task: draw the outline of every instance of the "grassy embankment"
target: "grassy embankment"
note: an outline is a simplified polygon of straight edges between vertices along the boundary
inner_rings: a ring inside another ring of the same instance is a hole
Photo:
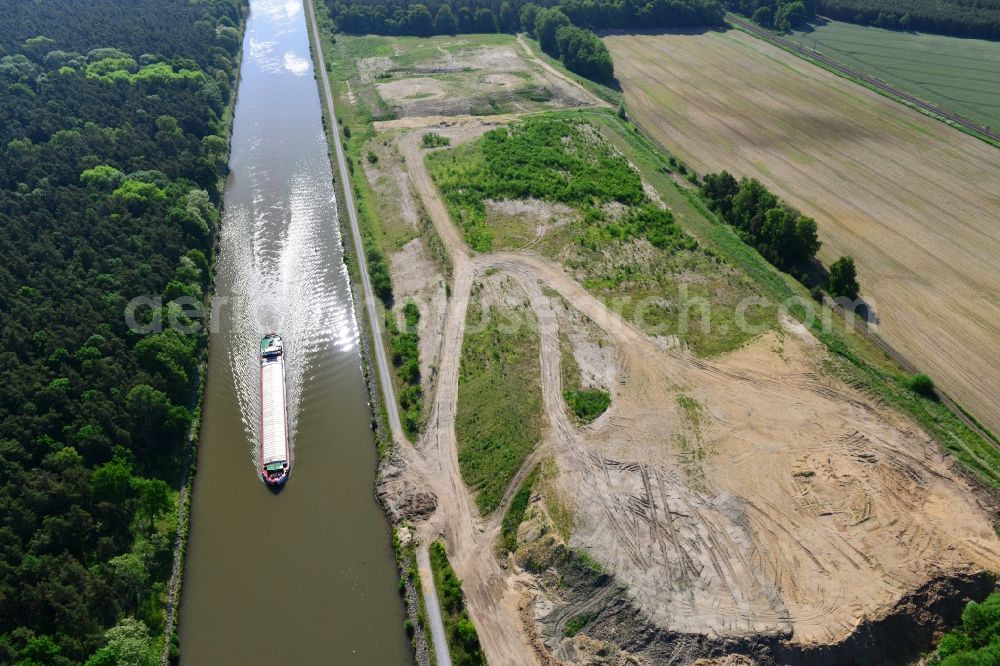
[[[514,496],[502,520],[498,548],[501,553],[513,551],[517,546],[517,530],[524,518],[535,482],[539,473],[539,467],[536,466],[523,481]]]
[[[498,303],[491,303],[485,308],[480,298],[481,282],[474,285],[467,316],[467,332],[461,354],[455,429],[458,446],[458,456],[463,478],[476,495],[476,503],[482,513],[487,514],[497,508],[508,485],[541,437],[542,413],[538,327],[530,308],[522,307],[515,310]]]
[[[461,588],[461,581],[456,575],[448,561],[445,549],[441,542],[435,542],[430,545],[429,556],[440,605],[452,663],[458,666],[468,666],[483,665],[487,663],[479,642],[478,635],[465,607],[464,595]]]
[[[338,113],[338,121],[353,186],[369,271],[373,286],[385,310],[385,344],[393,350],[393,381],[404,429],[411,438],[416,438],[423,424],[424,411],[423,383],[419,373],[418,354],[398,354],[400,348],[416,352],[419,348],[419,336],[412,311],[405,312],[409,300],[397,303],[390,267],[389,257],[415,238],[421,238],[444,275],[450,272],[443,249],[419,200],[412,197],[405,198],[391,189],[400,187],[397,175],[403,169],[403,159],[391,137],[377,136],[372,125],[373,121],[393,117],[393,112],[378,95],[374,87],[350,85],[359,81],[358,61],[393,52],[390,38],[337,36],[333,41],[328,20],[322,15],[320,21],[325,54]],[[417,219],[416,224],[409,222],[401,207],[403,200],[413,202]],[[349,256],[349,267],[356,273],[356,262]],[[380,438],[380,452],[384,455],[387,448]],[[400,322],[414,322],[401,328]],[[328,131],[333,131],[327,120]]]
[[[512,499],[502,520],[499,538],[496,545],[498,552],[502,555],[515,552],[520,545],[517,538],[517,532],[527,513],[532,494],[536,492],[540,497],[556,534],[565,542],[569,540],[573,527],[573,514],[563,500],[553,482],[558,472],[554,459],[547,456],[527,475]]]
[[[335,192],[341,187],[336,167],[333,133],[341,131],[345,115],[352,116],[353,112],[344,97],[337,80],[334,65],[338,60],[332,55],[337,48],[331,20],[322,7],[317,7],[315,12],[326,63],[320,64],[310,35],[310,48],[317,84],[322,91],[322,85],[318,79],[318,68],[323,65],[328,73],[338,116],[336,123],[321,94],[322,115],[329,155],[334,172]],[[361,331],[363,356],[367,359],[363,365],[362,370],[367,389],[376,411],[372,418],[372,429],[375,435],[378,454],[380,459],[387,456],[392,446],[392,437],[387,427],[378,427],[388,421],[386,409],[382,402],[381,379],[371,363],[368,350],[373,342],[372,333],[365,317],[359,316],[358,324]],[[349,239],[351,235],[342,196],[337,196],[339,222],[343,240],[344,260],[353,284],[358,284],[360,280],[359,265],[353,246]],[[344,145],[348,166],[355,188],[355,197],[360,201],[360,191],[354,178],[356,164],[360,164],[357,155],[351,156],[349,142],[345,141]],[[371,232],[365,220],[363,207],[358,203],[359,222],[366,247],[370,247]],[[376,283],[381,277],[377,268],[372,272],[372,263],[369,259],[369,271],[374,290],[378,289]],[[384,255],[380,261],[384,266]]]

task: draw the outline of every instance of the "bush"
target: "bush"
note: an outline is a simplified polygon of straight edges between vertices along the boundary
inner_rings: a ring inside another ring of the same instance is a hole
[[[605,412],[610,404],[610,396],[608,392],[601,389],[586,389],[577,391],[568,391],[564,393],[564,397],[573,414],[582,422],[589,423]]]
[[[933,380],[926,374],[919,373],[912,376],[907,382],[907,388],[915,393],[929,399],[936,400],[937,396],[935,386]]]
[[[369,275],[371,279],[373,289],[378,297],[387,307],[391,306],[393,297],[391,279],[384,256],[379,250],[371,245],[372,241],[368,239],[369,247],[366,254]]]
[[[419,361],[419,338],[418,327],[420,315],[418,306],[411,300],[406,303],[403,309],[406,330],[399,330],[391,313],[387,318],[387,326],[390,336],[391,359],[402,385],[398,393],[398,398],[403,414],[403,427],[410,436],[414,436],[419,432],[422,422],[423,395],[421,388],[421,375]]]
[[[422,135],[422,146],[426,149],[448,146],[451,142],[451,138],[430,132]]]

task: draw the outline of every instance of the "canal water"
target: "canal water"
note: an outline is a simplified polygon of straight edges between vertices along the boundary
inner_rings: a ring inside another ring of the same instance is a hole
[[[231,172],[226,185],[205,401],[180,618],[181,655],[183,664],[396,664],[410,662],[387,524],[373,496],[376,456],[361,369],[359,335],[341,243],[317,85],[314,79],[302,0],[251,0],[232,138]],[[258,350],[261,336],[276,331],[285,343],[293,463],[289,482],[278,494],[267,489],[258,476],[259,425]]]

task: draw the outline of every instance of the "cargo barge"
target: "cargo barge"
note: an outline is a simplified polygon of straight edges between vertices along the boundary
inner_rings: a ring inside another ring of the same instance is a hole
[[[281,338],[276,334],[268,334],[261,340],[260,359],[261,426],[260,437],[260,469],[263,480],[269,487],[278,487],[286,482],[290,471],[290,451],[288,428],[284,354]]]

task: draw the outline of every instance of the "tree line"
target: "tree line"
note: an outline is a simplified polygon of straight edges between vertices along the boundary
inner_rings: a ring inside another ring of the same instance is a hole
[[[727,170],[716,174],[705,175],[701,181],[700,193],[708,205],[722,220],[736,228],[743,241],[755,248],[769,263],[805,282],[821,245],[815,220],[801,214],[774,195],[757,179],[744,177],[738,181]],[[831,264],[825,285],[832,296],[856,299],[859,293],[855,263],[852,257],[842,257]],[[815,285],[814,296],[820,298],[819,285]]]
[[[529,4],[522,9],[523,29],[530,35],[537,38],[543,51],[561,60],[568,69],[581,75],[600,81],[610,81],[614,76],[612,59],[605,45],[593,31],[577,27],[559,8],[542,8]]]
[[[202,301],[210,286],[214,241],[228,153],[227,109],[233,98],[244,8],[241,0],[133,0],[65,0],[59,3],[10,3],[0,27],[0,257],[0,281],[0,383],[0,607],[0,664],[149,664],[162,645],[164,590],[171,571],[175,503],[188,433],[193,423],[203,337],[153,327],[149,334],[134,333],[126,324],[125,307],[135,296]],[[168,317],[192,324],[178,309],[154,303],[136,313],[143,325]]]
[[[744,178],[738,181],[727,170],[716,174],[705,175],[702,182],[701,191],[712,210],[728,223],[736,228],[747,243],[755,248],[771,263],[780,269],[787,271],[802,266],[813,259],[820,247],[815,220],[802,215],[782,202],[756,179]]]
[[[532,2],[520,0],[431,0],[415,3],[405,0],[333,0],[327,4],[338,29],[348,34],[372,34],[424,36],[465,33],[515,33],[521,31],[538,36],[544,50],[562,61],[571,71],[598,80],[610,80],[613,76],[613,64],[608,50],[593,31],[600,29],[715,27],[723,25],[724,9],[717,0],[539,0]]]
[[[1000,0],[817,0],[817,10],[825,17],[865,25],[871,25],[883,28],[931,32],[955,36],[1000,39]]]
[[[760,26],[780,32],[787,32],[805,23],[816,18],[816,0],[726,0],[727,8],[734,12],[747,17],[752,21]]]
[[[1000,38],[1000,0],[726,0],[726,8],[747,17],[761,26],[781,32],[786,32],[816,18],[817,13],[836,20],[897,30],[912,30],[958,36],[993,39]]]
[[[723,25],[724,8],[715,0],[423,0],[417,3],[406,0],[327,0],[330,12],[340,30],[350,34],[373,34],[426,36],[436,34],[491,32],[505,32],[512,33],[531,28],[523,19],[523,10],[528,4],[541,8],[558,8],[578,27],[594,30],[603,29],[635,29],[697,27],[718,27]]]

